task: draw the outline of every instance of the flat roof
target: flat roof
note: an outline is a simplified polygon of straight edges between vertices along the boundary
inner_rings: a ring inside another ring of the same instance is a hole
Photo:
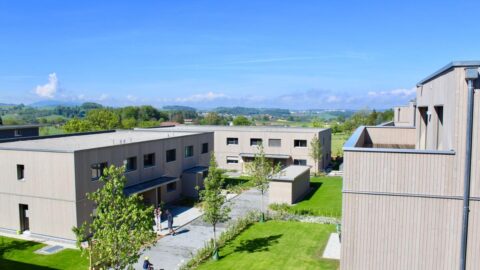
[[[231,126],[197,125],[179,125],[181,126],[169,127],[163,127],[144,129],[135,129],[139,130],[162,131],[194,131],[198,132],[203,131],[226,131],[249,132],[287,132],[304,133],[319,132],[324,131],[329,129],[327,128],[310,128],[294,127],[272,126]]]
[[[154,188],[174,182],[179,180],[179,178],[177,177],[162,176],[162,177],[157,178],[149,181],[143,182],[133,185],[124,188],[124,194],[126,195],[130,195],[143,192]]]
[[[0,125],[0,130],[4,130],[17,129],[36,128],[38,128],[41,126],[39,125]]]
[[[417,86],[420,86],[429,81],[452,69],[458,67],[480,67],[480,61],[453,61],[438,70],[417,83]]]
[[[291,165],[280,171],[280,173],[272,178],[272,181],[293,181],[300,175],[304,173],[309,170],[310,170],[310,166],[296,165]]]
[[[189,174],[199,173],[203,172],[208,171],[209,168],[205,166],[196,166],[191,168],[190,168],[183,171],[185,173],[191,173]]]
[[[82,134],[71,136],[40,139],[26,140],[1,143],[0,146],[0,150],[18,150],[33,151],[56,152],[73,152],[83,150],[122,145],[165,139],[176,137],[188,136],[196,134],[200,134],[200,132],[195,133],[189,132],[151,132],[141,131],[119,130],[114,132],[82,135]]]

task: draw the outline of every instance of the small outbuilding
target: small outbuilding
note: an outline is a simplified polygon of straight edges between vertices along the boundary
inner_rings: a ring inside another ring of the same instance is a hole
[[[292,204],[298,202],[302,198],[309,192],[310,184],[310,166],[304,166],[292,165],[284,169],[277,175],[272,179],[270,183],[269,198],[269,203],[283,203]]]

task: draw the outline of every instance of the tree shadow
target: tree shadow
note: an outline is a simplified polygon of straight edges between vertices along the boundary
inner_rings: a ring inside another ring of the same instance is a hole
[[[40,244],[34,242],[28,241],[15,241],[17,240],[10,241],[0,240],[0,258],[6,253],[11,251],[20,250],[24,250]]]
[[[311,199],[318,189],[322,186],[323,182],[311,182],[310,185],[310,192],[301,200],[307,200]]]
[[[53,268],[45,266],[35,265],[6,259],[4,258],[0,258],[0,269],[6,269],[25,270],[55,270],[59,268]]]
[[[235,252],[246,252],[250,253],[257,252],[268,251],[270,246],[271,246],[278,243],[278,239],[282,237],[283,235],[284,234],[280,234],[276,235],[271,235],[271,236],[252,239],[246,240],[242,240],[239,245],[235,248]]]

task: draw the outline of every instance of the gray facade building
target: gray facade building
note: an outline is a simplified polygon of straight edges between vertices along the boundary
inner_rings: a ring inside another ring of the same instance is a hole
[[[109,165],[126,166],[127,185],[124,192],[128,194],[138,193],[142,195],[146,203],[157,204],[161,201],[170,202],[177,199],[182,195],[196,196],[195,185],[202,186],[204,173],[207,168],[213,146],[213,133],[171,132],[116,131],[104,133],[7,142],[0,144],[0,168],[2,172],[0,179],[0,230],[8,232],[27,231],[32,235],[63,241],[74,241],[75,237],[71,229],[89,219],[93,208],[92,202],[86,198],[86,193],[94,191],[101,187],[100,176],[104,167]]]
[[[26,137],[34,137],[39,136],[39,126],[37,125],[0,125],[0,142],[1,140],[10,139],[16,139]]]

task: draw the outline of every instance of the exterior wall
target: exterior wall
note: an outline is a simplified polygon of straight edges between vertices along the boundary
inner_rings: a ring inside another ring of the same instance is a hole
[[[239,154],[242,153],[258,153],[258,147],[250,145],[250,138],[262,138],[265,154],[271,154],[290,155],[292,157],[286,161],[286,166],[293,164],[293,159],[302,159],[307,160],[307,165],[311,166],[315,170],[321,170],[326,168],[330,162],[331,156],[331,131],[329,129],[316,133],[303,133],[285,132],[257,131],[221,130],[215,131],[215,153],[219,167],[231,170],[243,171],[244,167],[243,161]],[[323,159],[318,162],[318,166],[315,165],[313,160],[309,154],[310,142],[316,134],[322,144],[323,155]],[[271,147],[267,144],[269,139],[281,139],[281,147]],[[307,140],[307,147],[294,147],[294,139]],[[238,138],[238,145],[227,145],[226,141],[228,137]],[[238,157],[239,163],[235,164],[227,164],[227,157]]]
[[[415,138],[415,150],[369,149],[359,149],[360,145],[345,150],[344,159],[343,205],[341,269],[454,269],[459,267],[462,217],[462,198],[463,194],[466,138],[467,104],[467,84],[465,80],[465,71],[463,67],[457,67],[440,74],[417,88],[417,100]],[[475,93],[471,196],[471,203],[468,240],[467,269],[478,269],[480,265],[480,186],[479,162],[480,144],[479,127],[480,111],[479,94],[477,89]],[[372,139],[373,143],[383,141],[393,144],[400,142],[399,135],[380,136]],[[443,106],[443,129],[438,123],[439,118],[435,106]],[[426,129],[420,114],[422,108],[430,112]],[[475,88],[480,89],[480,80],[476,81]],[[360,136],[358,140],[366,140]]]
[[[204,186],[204,180],[202,174],[203,173],[184,173],[182,177],[182,195],[195,198],[199,196],[199,191],[195,188],[198,186],[201,190]]]
[[[269,204],[276,203],[281,203],[292,204],[292,182],[284,181],[271,181],[269,185]]]
[[[394,126],[398,126],[400,127],[407,126],[411,127],[415,125],[415,114],[416,106],[414,102],[410,102],[408,106],[398,106],[393,108],[394,114]]]
[[[20,223],[19,204],[27,204],[29,208],[30,232],[34,234],[69,239],[75,239],[70,227],[76,224],[75,207],[74,164],[73,154],[69,153],[36,152],[30,151],[12,151],[2,150],[0,154],[0,171],[0,183],[0,228],[16,231],[20,229]],[[17,164],[25,165],[25,180],[17,180]]]
[[[309,192],[310,186],[310,173],[311,172],[307,171],[306,172],[298,176],[292,184],[292,203],[295,203],[299,201]]]
[[[133,185],[148,181],[163,176],[177,177],[181,179],[184,170],[197,166],[208,166],[211,152],[213,149],[213,133],[204,133],[202,134],[192,134],[192,135],[131,144],[119,145],[114,146],[75,152],[76,198],[79,203],[77,210],[78,212],[78,221],[80,225],[84,220],[88,220],[92,209],[88,202],[82,203],[86,200],[86,193],[91,192],[97,189],[101,186],[101,181],[91,181],[90,168],[91,164],[106,162],[110,165],[122,166],[125,158],[137,156],[137,170],[126,173],[127,181],[127,186]],[[178,180],[174,191],[167,191],[166,184],[161,191],[161,200],[165,202],[171,202],[180,198],[182,192],[182,181]],[[143,155],[151,153],[155,153],[155,166],[143,168]],[[166,163],[166,151],[171,149],[176,149],[176,161]],[[193,157],[185,158],[184,153],[184,148],[189,145],[194,145],[194,153]],[[202,154],[201,152],[203,143],[209,143],[209,152]]]
[[[7,139],[23,137],[32,137],[39,136],[39,128],[37,127],[23,128],[16,128],[12,127],[11,129],[0,129],[0,140],[3,139]],[[21,134],[20,136],[15,136],[15,131],[18,130],[22,133]]]

